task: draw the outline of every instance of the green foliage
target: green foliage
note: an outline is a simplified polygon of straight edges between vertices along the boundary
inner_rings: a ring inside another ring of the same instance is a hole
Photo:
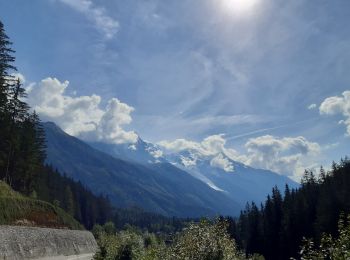
[[[191,260],[222,260],[227,259],[231,260],[236,259],[246,259],[245,255],[239,252],[236,248],[235,242],[229,236],[227,232],[227,223],[220,221],[213,223],[207,221],[203,221],[198,224],[193,223],[177,235],[171,243],[167,246],[160,238],[153,234],[148,232],[142,233],[136,230],[131,229],[120,231],[114,235],[106,234],[104,231],[102,234],[100,226],[93,229],[100,235],[98,241],[100,248],[94,259],[98,260],[107,259],[126,259],[149,260],[182,260],[186,259]],[[264,259],[263,257],[257,255],[247,258],[250,259]]]
[[[12,56],[14,52],[11,48],[12,44],[6,34],[2,23],[0,21],[0,126],[0,179],[4,179],[9,184],[17,190],[29,195],[32,191],[33,176],[38,175],[38,169],[42,166],[45,156],[45,138],[41,127],[39,118],[35,112],[30,112],[28,104],[24,100],[26,93],[20,81],[10,74],[17,70],[13,65],[15,58]]]
[[[3,182],[0,182],[0,225],[24,225],[62,228],[79,229],[83,229],[83,227],[75,220],[61,209],[43,201],[28,198],[19,194],[20,193],[15,192],[7,185]]]
[[[323,234],[320,245],[317,248],[314,243],[311,239],[305,239],[300,254],[300,259],[305,260],[329,259],[340,260],[345,260],[350,259],[350,215],[346,219],[342,216],[338,223],[338,228],[339,236],[336,238],[334,238],[330,235]]]
[[[114,235],[116,233],[116,229],[114,223],[109,221],[110,222],[105,223],[103,227],[104,232],[108,235]]]
[[[92,229],[92,232],[95,238],[98,239],[99,239],[104,232],[104,228],[99,224],[95,224]]]
[[[0,180],[0,197],[4,197],[17,198],[22,198],[23,196],[19,193],[14,191],[9,185],[4,182]]]
[[[46,201],[51,203],[58,207],[60,207],[66,211],[81,223],[88,229],[92,228],[95,223],[103,224],[109,220],[113,219],[113,209],[108,199],[103,196],[97,196],[87,189],[80,183],[61,175],[49,166],[45,166],[40,169],[39,174],[34,177],[33,188],[36,191],[38,199]]]
[[[190,224],[176,239],[173,246],[170,247],[170,259],[214,260],[235,259],[244,258],[238,252],[234,241],[229,236],[226,230],[228,226],[223,222],[212,224],[207,221],[202,221],[198,224]]]
[[[30,198],[35,199],[37,199],[37,194],[35,190],[33,190],[30,195]]]
[[[120,259],[148,259],[144,258],[149,254],[145,250],[144,241],[142,235],[140,235],[130,231],[121,231],[114,235],[103,233],[99,239],[100,251],[96,254],[95,258],[96,260],[103,259],[109,260]]]

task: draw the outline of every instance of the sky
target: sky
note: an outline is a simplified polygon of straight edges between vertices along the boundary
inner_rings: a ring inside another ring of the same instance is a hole
[[[270,169],[295,179],[299,179],[304,169],[330,165],[333,160],[339,161],[342,156],[349,155],[350,133],[350,17],[350,2],[346,0],[325,1],[295,0],[291,1],[267,0],[89,0],[0,0],[0,17],[16,51],[16,65],[29,95],[28,101],[44,120],[57,122],[66,132],[86,140],[97,140],[109,143],[135,143],[138,137],[174,151],[188,149],[224,151],[231,158],[255,167]]]

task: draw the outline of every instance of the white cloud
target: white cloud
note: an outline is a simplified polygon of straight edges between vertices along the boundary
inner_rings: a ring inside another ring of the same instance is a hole
[[[270,170],[290,177],[299,181],[303,173],[305,168],[309,168],[314,165],[311,163],[321,150],[319,144],[306,140],[303,136],[295,137],[290,137],[280,138],[268,135],[250,139],[245,143],[245,153],[239,153],[234,149],[226,147],[226,141],[223,135],[214,135],[206,138],[200,142],[195,142],[184,139],[178,139],[172,142],[163,141],[158,144],[171,152],[175,152],[190,151],[192,158],[182,158],[182,162],[185,166],[189,165],[191,166],[196,164],[196,158],[206,158],[210,160],[210,165],[224,170],[227,172],[234,172],[234,166],[231,160],[240,162],[253,167]]]
[[[297,179],[301,176],[305,168],[309,168],[309,162],[310,158],[317,155],[321,150],[319,144],[306,140],[303,136],[279,138],[269,135],[263,136],[251,139],[244,145],[247,150],[244,161],[243,162],[253,167],[271,170]]]
[[[227,157],[233,156],[235,157],[238,153],[233,149],[227,148],[225,147],[226,141],[223,134],[220,135],[213,135],[206,138],[200,143],[183,139],[178,139],[171,142],[167,141],[163,141],[159,143],[159,145],[170,151],[175,152],[190,151],[192,157],[181,156],[181,161],[184,166],[192,166],[196,165],[196,160],[200,158],[206,158],[210,159],[210,165],[214,167],[222,169],[227,172],[233,172],[234,168],[232,163]]]
[[[227,172],[232,172],[234,171],[234,167],[232,163],[228,158],[223,156],[222,154],[219,154],[213,158],[210,162],[210,165],[214,167],[220,168]]]
[[[156,159],[161,158],[163,156],[163,152],[160,150],[149,150],[149,153]]]
[[[119,27],[118,21],[107,15],[107,12],[105,8],[96,6],[91,0],[58,0],[65,4],[77,11],[85,15],[87,19],[91,20],[95,24],[96,28],[100,30],[105,36],[108,40],[109,39],[113,38],[118,31]]]
[[[27,87],[28,97],[28,102],[33,109],[36,110],[43,120],[48,121],[54,121],[68,133],[86,140],[93,141],[100,141],[108,143],[135,143],[138,137],[136,133],[132,131],[125,131],[122,127],[131,123],[132,119],[131,114],[134,108],[126,104],[121,102],[117,98],[112,98],[104,109],[100,107],[101,101],[101,97],[96,95],[86,96],[76,96],[72,97],[64,94],[69,84],[68,80],[61,83],[58,79],[49,77],[38,83],[32,83]]]
[[[317,108],[317,105],[313,103],[314,104],[310,104],[308,107],[309,110],[313,110],[313,109]]]
[[[334,96],[326,98],[321,104],[319,108],[320,114],[323,115],[335,115],[339,114],[344,115],[345,119],[340,121],[339,124],[344,124],[347,128],[347,134],[350,135],[350,91],[344,91],[341,96]]]

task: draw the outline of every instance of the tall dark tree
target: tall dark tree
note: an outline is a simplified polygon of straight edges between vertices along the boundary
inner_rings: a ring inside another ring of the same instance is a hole
[[[21,134],[21,129],[25,123],[31,120],[28,116],[29,108],[28,104],[22,100],[26,97],[26,93],[19,79],[17,79],[15,84],[10,85],[9,89],[8,112],[10,116],[10,120],[8,122],[10,131],[8,140],[9,144],[9,149],[8,149],[6,166],[5,177],[6,181],[11,183],[12,178],[16,169],[16,161],[15,156],[21,149],[20,144]],[[30,131],[35,125],[26,125],[26,131]]]
[[[8,99],[8,91],[11,84],[13,83],[10,75],[12,71],[17,71],[13,63],[15,59],[13,55],[14,51],[11,48],[12,43],[7,35],[6,35],[3,23],[0,20],[0,116],[6,112],[6,107]]]
[[[10,41],[7,35],[6,35],[3,23],[0,20],[0,137],[0,177],[1,179],[5,178],[6,169],[8,160],[8,155],[10,143],[9,144],[10,132],[10,124],[11,116],[9,112],[8,101],[9,101],[10,89],[14,84],[13,76],[12,78],[10,73],[17,70],[12,63],[16,60],[13,55],[14,52],[11,48],[12,43]]]

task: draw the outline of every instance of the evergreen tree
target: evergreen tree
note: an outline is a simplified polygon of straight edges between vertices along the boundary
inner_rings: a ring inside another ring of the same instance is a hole
[[[10,144],[9,139],[11,135],[10,127],[10,116],[8,104],[10,88],[14,84],[13,79],[10,75],[12,71],[17,71],[13,64],[16,59],[12,56],[14,52],[11,48],[12,44],[9,39],[5,32],[3,23],[0,20],[0,127],[0,168],[0,178],[4,180],[8,161],[9,150]]]
[[[11,79],[10,72],[16,70],[13,64],[15,60],[14,56],[12,56],[14,52],[11,48],[12,44],[9,39],[5,32],[3,23],[0,20],[0,117],[4,116],[6,112],[6,107],[7,105],[9,88],[11,84]]]
[[[68,213],[73,216],[74,216],[75,209],[74,206],[73,196],[71,188],[68,185],[65,189],[65,193],[64,208],[66,211]]]

